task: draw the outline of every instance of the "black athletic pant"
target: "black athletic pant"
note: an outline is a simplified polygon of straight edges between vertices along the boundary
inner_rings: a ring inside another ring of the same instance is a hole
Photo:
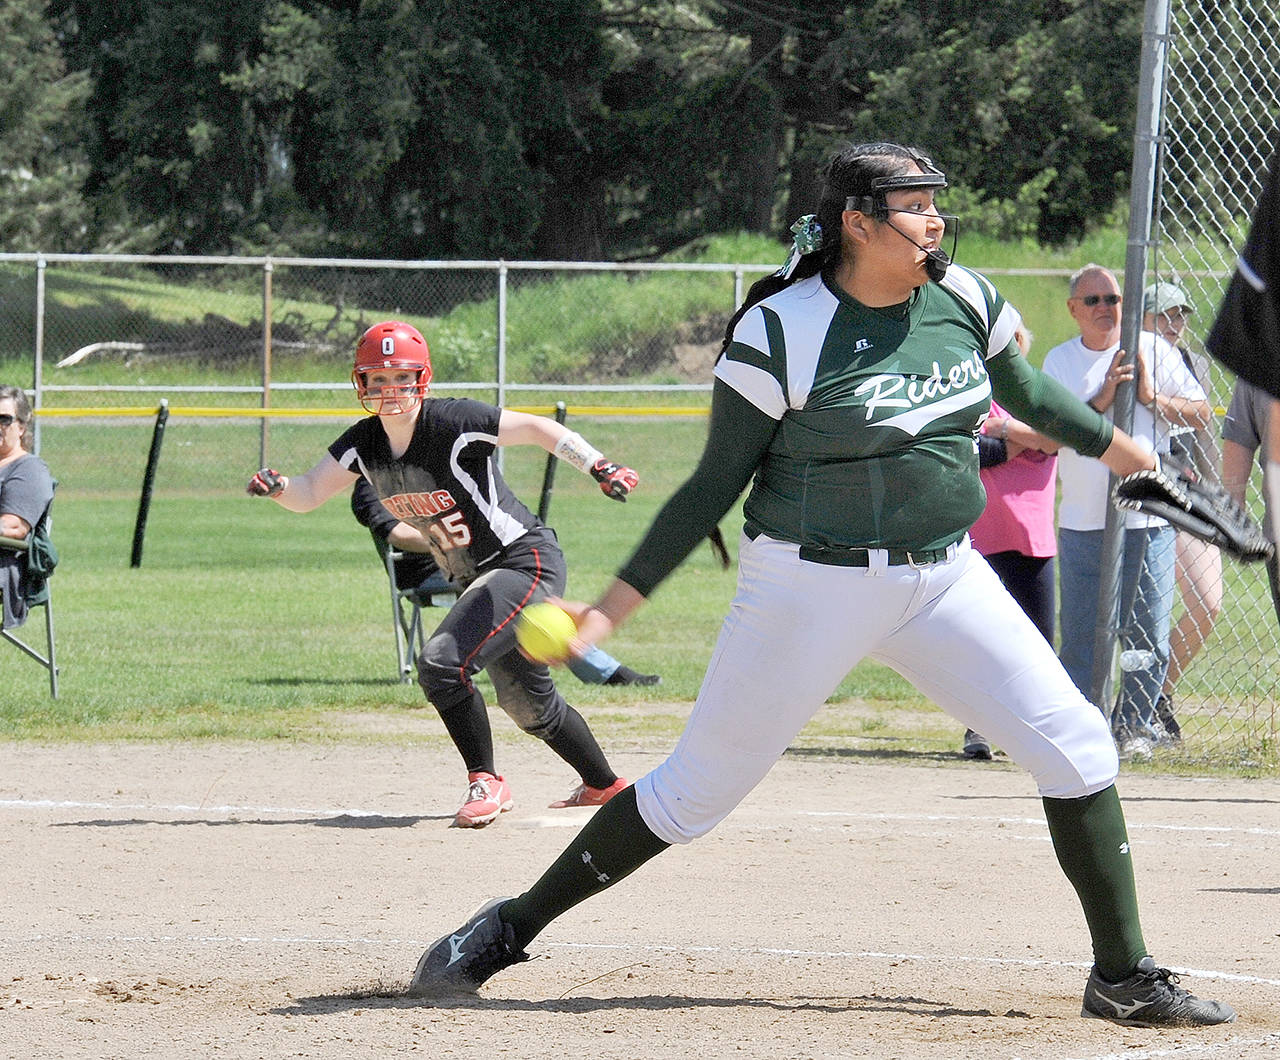
[[[1016,551],[1005,551],[984,556],[986,560],[1025,613],[1029,616],[1050,645],[1054,646],[1055,630],[1055,557],[1031,557]]]
[[[484,571],[468,586],[427,641],[418,663],[419,683],[440,714],[469,771],[497,773],[486,705],[473,680],[482,669],[487,671],[497,691],[498,704],[522,730],[541,739],[578,772],[584,782],[593,787],[609,787],[617,778],[585,721],[564,699],[555,685],[547,665],[530,662],[516,650],[515,623],[519,612],[526,606],[563,591],[566,581],[566,563],[549,530],[531,533],[507,549],[502,566]]]

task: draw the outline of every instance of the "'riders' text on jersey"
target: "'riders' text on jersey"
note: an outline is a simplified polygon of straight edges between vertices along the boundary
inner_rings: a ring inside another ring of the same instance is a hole
[[[959,540],[982,511],[986,500],[977,472],[976,433],[988,411],[992,394],[985,361],[1010,347],[1020,316],[983,277],[954,266],[942,283],[924,285],[903,305],[883,310],[865,307],[818,275],[799,282],[753,306],[737,324],[730,346],[717,365],[715,374],[779,425],[760,464],[744,509],[748,530],[791,542],[832,547],[935,549]]]
[[[396,518],[422,531],[432,546],[433,559],[452,581],[464,586],[489,567],[498,564],[507,548],[533,530],[551,540],[551,534],[510,490],[492,458],[497,444],[500,408],[470,399],[441,398],[424,400],[409,448],[400,458],[393,456],[385,433],[375,415],[355,423],[328,448],[340,465],[368,479],[382,503]]]

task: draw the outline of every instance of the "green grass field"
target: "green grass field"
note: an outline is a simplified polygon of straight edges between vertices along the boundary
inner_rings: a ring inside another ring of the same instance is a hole
[[[54,531],[63,558],[53,583],[63,670],[61,700],[49,703],[42,673],[32,663],[15,671],[11,697],[0,713],[9,736],[147,738],[202,735],[265,737],[323,733],[327,711],[423,708],[420,690],[391,684],[394,650],[385,583],[367,532],[353,521],[344,496],[304,516],[242,494],[252,461],[228,459],[217,476],[202,475],[220,452],[235,454],[235,431],[249,448],[247,428],[216,423],[189,428],[194,445],[179,449],[177,433],[168,436],[139,569],[128,566],[137,509],[136,482],[123,483],[112,471],[95,479],[89,454],[113,428],[85,425],[48,431],[45,454],[51,464],[85,469],[85,475],[61,479]],[[551,517],[570,561],[570,592],[587,598],[602,588],[696,456],[706,424],[702,416],[658,422],[619,420],[578,424],[598,445],[644,469],[642,489],[625,505],[608,502],[586,477],[558,467]],[[700,550],[611,645],[632,666],[663,673],[662,697],[686,702],[695,695],[710,645],[733,590],[733,573],[719,570],[708,547]],[[536,507],[545,463],[540,453],[516,449],[506,454],[507,474],[518,491]],[[916,698],[897,677],[875,666],[856,683],[858,694],[898,702]],[[567,677],[575,702],[610,704],[635,700],[638,691],[584,687]],[[318,455],[339,427],[312,425],[296,428],[291,446]],[[736,516],[724,521],[732,538]]]
[[[51,701],[44,672],[0,644],[10,694],[0,709],[0,734],[19,740],[316,739],[397,739],[395,716],[430,709],[417,686],[395,683],[395,653],[385,580],[367,532],[353,521],[345,496],[303,516],[242,494],[243,484],[253,469],[257,431],[244,423],[194,421],[175,425],[166,440],[140,568],[128,566],[147,431],[99,422],[60,424],[46,432],[45,457],[62,470],[54,533],[63,558],[53,582],[62,675],[60,700]],[[702,546],[608,646],[631,666],[664,675],[657,690],[582,686],[565,671],[560,679],[571,701],[588,712],[603,739],[668,747],[698,689],[719,624],[734,590],[734,573],[720,571],[708,547]],[[559,465],[550,515],[570,562],[570,596],[589,599],[602,588],[695,460],[706,427],[703,416],[654,420],[620,416],[584,419],[574,424],[606,452],[641,469],[642,487],[626,505],[607,502],[587,478]],[[870,661],[856,668],[833,698],[842,708],[818,715],[799,744],[890,755],[955,756],[960,728],[891,671]],[[1274,767],[1271,751],[1249,740],[1247,752],[1211,753],[1223,734],[1215,730],[1196,762],[1164,762],[1162,768],[1222,768],[1250,773]],[[339,424],[291,424],[284,471],[304,470],[341,428]],[[532,449],[505,452],[508,479],[536,507],[546,460]],[[138,474],[124,477],[94,456],[119,449],[131,453]],[[1222,655],[1215,667],[1253,668],[1253,660]],[[733,550],[740,521],[737,511],[723,522]],[[643,708],[654,700],[677,706],[659,712]],[[38,645],[42,632],[31,622],[27,630]],[[496,728],[511,737],[511,725],[499,718]]]
[[[54,582],[63,696],[51,703],[43,671],[0,644],[10,694],[0,712],[0,735],[16,739],[391,739],[349,719],[430,710],[417,687],[393,683],[394,651],[386,587],[367,533],[353,521],[343,497],[304,517],[244,496],[242,485],[259,463],[260,429],[256,420],[173,417],[168,425],[141,567],[130,569],[129,555],[152,422],[148,419],[49,417],[42,424],[42,452],[61,482],[54,531],[63,559]],[[587,478],[560,466],[551,516],[569,558],[571,596],[591,598],[625,559],[661,503],[695,462],[706,426],[704,416],[573,416],[573,424],[603,450],[641,470],[642,488],[626,506],[606,502]],[[651,699],[690,704],[733,589],[734,574],[720,571],[703,546],[609,646],[634,668],[662,672],[659,690],[593,689],[563,675],[570,700],[588,710],[606,741],[613,735],[672,742],[682,713],[637,710]],[[586,355],[629,327],[662,331],[721,297],[724,277],[594,275],[556,283],[557,313],[530,318],[512,333],[512,357],[547,358],[551,349]],[[883,753],[954,754],[960,729],[891,671],[866,662],[837,691],[841,712],[821,715],[801,738],[832,746],[854,745]],[[96,335],[180,322],[193,306],[226,316],[253,312],[250,279],[187,291],[136,270],[98,282],[79,274],[58,289],[72,321],[93,317]],[[1191,722],[1205,738],[1188,761],[1162,763],[1169,768],[1274,769],[1274,700],[1264,695]],[[1105,234],[1068,253],[963,241],[961,259],[988,268],[1063,268],[1123,258],[1123,237]],[[999,284],[1037,331],[1035,357],[1071,333],[1063,277],[1007,276]],[[306,470],[345,422],[275,420],[268,426],[268,460],[286,473]],[[93,377],[103,383],[253,383],[253,368],[150,363],[142,370],[104,362]],[[1214,709],[1216,688],[1256,685],[1257,657],[1222,642],[1211,664],[1186,678],[1187,691]],[[432,347],[470,349],[491,341],[492,306],[463,304],[433,323]],[[776,243],[736,236],[690,248],[686,256],[715,261],[776,261]],[[508,478],[530,507],[536,507],[544,466],[542,453],[505,453]],[[356,408],[349,392],[289,395],[275,403]],[[56,395],[51,404],[147,405],[150,397]],[[335,381],[345,375],[345,360],[294,365],[298,376]],[[252,406],[246,394],[174,396],[173,404]],[[294,301],[288,312],[320,321],[330,306]],[[646,395],[608,395],[619,411],[655,402]],[[0,378],[22,379],[30,364],[0,360]],[[509,403],[536,406],[560,396],[553,388]],[[661,405],[705,403],[696,395],[663,395]],[[25,312],[19,301],[4,302],[0,315],[16,321]],[[732,548],[740,522],[735,512],[723,524]],[[46,380],[81,378],[69,369],[46,374]]]

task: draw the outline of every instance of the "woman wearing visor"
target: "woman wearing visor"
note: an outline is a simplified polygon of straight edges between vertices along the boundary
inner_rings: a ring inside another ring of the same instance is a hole
[[[1235,1018],[1231,1008],[1187,994],[1149,956],[1142,936],[1124,819],[1115,788],[1118,759],[1105,719],[1073,686],[1043,637],[968,541],[967,531],[985,506],[974,438],[994,398],[1013,415],[1126,475],[1155,463],[1130,438],[1029,365],[1013,340],[1020,317],[985,278],[952,264],[940,247],[945,225],[933,202],[946,178],[922,153],[897,144],[847,145],[830,161],[817,214],[796,223],[797,245],[783,270],[757,283],[730,322],[716,370],[708,441],[695,473],[664,506],[633,555],[595,605],[565,604],[580,626],[575,652],[605,638],[655,591],[750,485],[740,546],[738,588],[684,734],[668,759],[602,808],[545,874],[518,898],[493,900],[422,955],[409,990],[421,997],[473,991],[496,971],[527,958],[525,948],[554,917],[624,877],[669,846],[705,836],[753,789],[852,668],[869,656],[893,668],[964,725],[986,734],[1036,778],[1059,862],[1079,895],[1092,938],[1095,964],[1086,986],[1083,1015],[1147,1024],[1214,1024]]]

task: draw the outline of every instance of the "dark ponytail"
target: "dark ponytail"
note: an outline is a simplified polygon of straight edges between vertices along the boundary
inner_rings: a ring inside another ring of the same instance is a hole
[[[834,228],[823,225],[824,238],[822,247],[799,258],[794,270],[789,277],[784,277],[780,270],[752,283],[742,305],[737,309],[728,322],[717,359],[723,356],[731,343],[733,333],[739,321],[753,306],[799,281],[816,275],[829,265],[838,265],[839,253],[838,218]]]
[[[789,276],[783,276],[780,270],[752,284],[743,303],[729,319],[717,360],[724,355],[731,343],[734,330],[741,319],[753,306],[799,281],[839,266],[842,254],[841,229],[845,204],[849,196],[871,195],[871,181],[879,177],[900,175],[919,163],[922,153],[914,149],[891,143],[844,144],[828,161],[824,175],[824,186],[816,214],[817,224],[821,226],[822,244],[818,249],[802,256]]]

